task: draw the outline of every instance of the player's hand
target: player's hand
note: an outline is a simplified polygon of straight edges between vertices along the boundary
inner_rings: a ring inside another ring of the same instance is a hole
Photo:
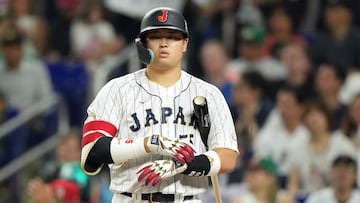
[[[181,165],[178,161],[174,160],[157,160],[155,161],[144,165],[135,173],[140,175],[138,177],[138,182],[139,182],[145,181],[146,186],[150,185],[155,186],[161,182],[163,180],[169,177],[171,177],[177,174],[181,173],[187,169],[187,164]]]
[[[194,148],[191,144],[181,140],[177,138],[161,137],[158,135],[154,135],[148,138],[148,146],[150,150],[151,151],[164,155],[173,157],[177,160],[183,165],[190,162],[194,159],[195,155],[195,151],[196,152]]]

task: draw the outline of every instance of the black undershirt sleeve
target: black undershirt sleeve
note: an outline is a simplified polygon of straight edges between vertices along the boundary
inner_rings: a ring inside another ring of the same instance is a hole
[[[93,147],[90,151],[87,158],[86,164],[86,168],[89,168],[91,171],[91,168],[97,168],[102,164],[109,164],[114,163],[110,151],[110,145],[113,138],[104,136],[104,137],[99,138],[99,140],[95,143]]]

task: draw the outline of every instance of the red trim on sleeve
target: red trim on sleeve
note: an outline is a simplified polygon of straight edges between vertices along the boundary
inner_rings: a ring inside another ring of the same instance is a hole
[[[87,144],[96,140],[99,138],[105,136],[101,133],[99,132],[95,132],[91,133],[87,135],[82,138],[82,144],[81,144],[83,148],[86,144]]]
[[[83,130],[83,134],[84,134],[90,131],[94,131],[101,130],[106,132],[112,136],[113,137],[115,136],[117,129],[112,123],[106,121],[98,120],[93,120],[95,121],[90,121],[86,123],[85,124]]]

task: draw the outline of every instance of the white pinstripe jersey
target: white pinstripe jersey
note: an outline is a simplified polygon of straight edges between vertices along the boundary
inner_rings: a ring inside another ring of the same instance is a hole
[[[229,148],[238,152],[234,127],[230,112],[226,102],[220,91],[214,86],[190,75],[183,70],[181,74],[181,78],[172,86],[165,88],[147,79],[144,69],[138,71],[110,81],[102,88],[88,109],[88,120],[103,120],[111,123],[117,127],[117,132],[116,136],[121,139],[142,137],[156,134],[185,139],[193,144],[197,150],[197,154],[205,153],[205,148],[201,140],[198,130],[193,127],[191,123],[191,118],[193,110],[193,106],[192,101],[195,96],[204,96],[207,98],[211,125],[208,141],[209,148]],[[155,187],[149,186],[145,186],[137,182],[138,175],[135,173],[144,163],[165,158],[160,155],[150,153],[146,157],[128,160],[122,164],[110,164],[111,183],[110,189],[115,192],[136,192],[147,193],[151,192],[176,193],[187,195],[195,195],[207,189],[207,177],[193,177],[180,174],[164,180],[160,185]]]

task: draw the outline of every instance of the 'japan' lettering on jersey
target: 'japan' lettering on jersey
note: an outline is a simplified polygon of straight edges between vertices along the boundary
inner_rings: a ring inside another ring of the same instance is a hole
[[[157,135],[180,138],[192,143],[197,150],[197,154],[205,153],[205,148],[200,136],[198,130],[194,128],[193,111],[193,98],[197,96],[203,96],[207,98],[210,118],[212,124],[209,135],[208,141],[209,149],[216,148],[228,148],[238,152],[234,126],[230,112],[226,102],[220,91],[214,86],[190,75],[183,70],[180,79],[173,85],[167,88],[161,86],[151,81],[147,78],[145,68],[138,71],[110,81],[102,88],[88,109],[88,118],[86,122],[94,120],[101,120],[106,121],[116,126],[117,130],[115,139],[128,139],[153,135]],[[138,192],[145,193],[158,192],[176,194],[195,195],[207,189],[207,177],[193,177],[180,174],[164,180],[160,185],[155,187],[145,186],[137,181],[137,176],[136,172],[140,166],[149,162],[161,159],[167,159],[170,157],[164,157],[160,155],[150,153],[147,156],[129,160],[121,164],[110,164],[111,183],[110,189],[116,193],[127,192],[135,193]]]

